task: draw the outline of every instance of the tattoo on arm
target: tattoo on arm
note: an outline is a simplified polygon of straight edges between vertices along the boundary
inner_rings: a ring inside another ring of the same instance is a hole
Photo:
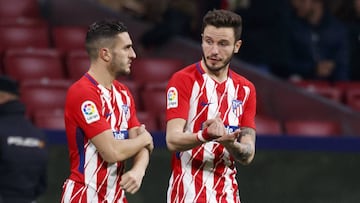
[[[240,162],[247,163],[249,158],[253,155],[254,151],[254,149],[252,149],[252,147],[250,143],[241,143],[242,147],[242,149],[240,153],[238,153],[238,158]],[[255,130],[251,128],[244,128],[242,129],[241,130],[241,137],[244,136],[250,136],[253,140],[255,143]]]
[[[249,135],[253,137],[254,137],[255,140],[255,130],[251,128],[242,128],[241,130],[239,140],[240,138],[240,137],[244,136]]]
[[[252,152],[250,144],[243,144],[244,147],[243,148],[242,152],[239,153],[239,160],[242,162],[247,162],[248,158],[252,155]]]

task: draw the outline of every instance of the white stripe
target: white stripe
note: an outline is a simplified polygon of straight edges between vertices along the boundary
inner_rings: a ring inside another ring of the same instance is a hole
[[[74,181],[73,181],[69,179],[67,181],[66,179],[65,186],[64,184],[65,189],[63,198],[61,202],[64,203],[69,203],[71,201],[71,197],[74,187]]]
[[[91,142],[85,150],[85,165],[84,172],[85,186],[87,186],[86,193],[88,201],[89,199],[93,200],[94,199],[96,203],[98,198],[96,193],[97,183],[97,169],[98,167],[97,152],[96,148]]]
[[[205,164],[203,172],[203,182],[202,184],[205,188],[206,194],[206,198],[211,197],[211,195],[214,191],[212,189],[214,186],[214,172],[215,168],[213,160],[214,160],[214,155],[213,150],[214,146],[214,142],[208,142],[210,143],[206,143],[204,149],[204,157],[203,161]]]
[[[192,92],[191,90],[191,95],[189,103],[189,112],[187,125],[186,130],[190,132],[193,132],[194,130],[194,125],[196,118],[195,118],[197,115],[197,108],[200,96],[202,95],[202,92],[197,82],[196,81],[193,85]]]
[[[171,192],[174,188],[174,174],[172,173],[169,180],[168,187],[169,185],[167,192],[167,203],[174,203],[172,202],[171,201]]]
[[[235,183],[237,185],[237,181],[235,177],[236,172],[236,168],[233,169],[235,170],[232,170],[228,167],[226,167],[225,180],[224,190],[226,193],[226,201],[229,202],[233,202],[234,200],[234,195],[232,194],[237,193],[237,195],[238,195],[238,191],[236,191],[233,190],[233,185],[231,184]],[[240,199],[239,196],[237,196],[238,200]],[[236,186],[236,190],[237,190],[238,187]]]
[[[250,88],[247,86],[243,86],[244,92],[245,90],[245,95],[243,101],[242,106],[244,106],[249,96],[250,92]]]
[[[119,203],[125,202],[124,201],[126,197],[126,195],[124,194],[122,194],[118,202]]]
[[[114,164],[109,164],[107,169],[108,175],[109,173],[107,180],[107,185],[106,196],[105,196],[108,201],[109,202],[113,202],[115,197],[116,186],[117,176],[117,163],[112,163]]]
[[[124,112],[122,107],[124,104],[121,95],[118,91],[114,90],[114,92],[116,99],[118,107],[118,108],[120,111],[120,113],[121,119],[118,119],[118,122],[121,122],[120,129],[123,130],[127,130],[128,128],[128,120],[126,116],[127,115],[130,115],[131,111],[130,106],[128,105],[128,110],[127,114],[124,114],[127,112]],[[128,96],[126,91],[122,91],[123,94],[125,94],[126,104],[130,104],[130,97]]]
[[[101,104],[104,106],[106,102],[106,104],[109,110],[109,113],[111,113],[110,120],[110,124],[111,126],[113,131],[114,131],[114,127],[116,124],[117,118],[116,120],[116,115],[114,115],[114,110],[111,103],[111,98],[112,100],[109,90],[104,87],[103,86],[99,84],[98,87],[101,91],[101,92],[100,96],[102,101],[105,100],[105,103]],[[102,112],[103,116],[105,113],[105,109],[103,106]],[[113,89],[115,89],[114,86]]]
[[[184,194],[185,202],[189,202],[193,200],[195,197],[195,184],[194,178],[191,173],[192,171],[192,161],[191,163],[192,157],[191,158],[192,152],[192,150],[187,150],[189,151],[184,151],[181,156],[181,164],[183,176],[182,180],[183,182],[182,183],[184,187]],[[184,200],[180,200],[181,203]]]
[[[232,79],[231,81],[228,88],[228,99],[227,97],[228,105],[228,117],[229,125],[234,126],[238,126],[239,124],[239,119],[236,114],[235,115],[232,111],[232,102],[233,100],[237,100],[238,92],[238,85],[235,89]]]
[[[206,85],[206,92],[209,105],[208,106],[207,118],[214,118],[217,114],[219,110],[217,93],[216,88],[217,86],[213,80],[206,74],[203,75]]]

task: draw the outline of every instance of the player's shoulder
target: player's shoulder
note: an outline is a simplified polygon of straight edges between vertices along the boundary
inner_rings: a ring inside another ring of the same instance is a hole
[[[68,96],[72,96],[79,97],[82,95],[87,95],[92,93],[96,93],[98,88],[96,88],[98,87],[85,77],[83,77],[73,83],[69,88],[68,91]]]

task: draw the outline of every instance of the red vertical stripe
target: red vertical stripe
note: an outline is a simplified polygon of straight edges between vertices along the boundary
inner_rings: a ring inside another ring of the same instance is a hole
[[[206,184],[204,187],[203,182],[203,166],[204,150],[202,146],[201,145],[192,149],[192,173],[194,180],[193,180],[195,184],[195,197],[197,197],[198,198],[193,201],[196,202],[206,202]],[[206,121],[207,119],[208,109],[208,105],[203,106],[204,104],[208,104],[209,100],[208,102],[206,91],[206,88],[204,88],[199,91],[202,91],[202,95],[199,100],[198,103],[197,111],[196,115],[199,115],[201,111],[205,108],[207,109],[199,116],[199,117],[194,123],[194,132],[196,132],[201,129],[202,129],[202,121]],[[199,85],[201,88],[204,82],[202,79],[200,82],[199,80]]]
[[[84,186],[80,184],[75,183],[74,186],[71,197],[71,203],[87,203],[86,188],[84,191]]]
[[[98,162],[97,166],[101,168],[97,174],[97,187],[96,189],[98,194],[103,194],[101,195],[97,195],[98,197],[99,202],[103,202],[107,191],[107,163],[102,161],[102,159],[98,153]]]
[[[175,154],[174,154],[172,158],[172,166],[175,170],[173,172],[173,182],[171,188],[172,188],[171,195],[171,202],[173,203],[177,202],[179,203],[184,201],[182,199],[184,195],[184,186],[182,180],[182,175],[181,160],[177,158]]]
[[[225,170],[225,166],[223,160],[222,161],[223,156],[215,156],[214,161],[215,166],[214,167],[214,180],[213,184],[214,186],[214,190],[217,191],[216,196],[217,203],[218,202],[222,202],[219,200],[223,199],[225,194],[218,191],[224,191],[224,183],[225,179],[223,175]],[[223,154],[224,148],[223,146],[218,145],[214,150],[214,154],[218,154],[219,155]]]
[[[194,201],[197,202],[206,202],[206,186],[204,187],[202,183],[203,183],[203,162],[204,150],[202,149],[199,150],[201,147],[197,147],[192,150],[193,157],[194,157],[191,164],[192,166],[192,172],[191,172],[194,179],[195,187],[195,194],[197,194],[198,198]],[[195,156],[193,155],[196,154]]]

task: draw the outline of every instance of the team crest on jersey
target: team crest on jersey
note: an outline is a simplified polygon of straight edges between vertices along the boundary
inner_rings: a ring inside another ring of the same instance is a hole
[[[170,87],[167,92],[167,109],[174,108],[178,107],[178,93],[176,88],[174,87]]]
[[[128,105],[124,104],[122,105],[122,109],[124,113],[124,114],[128,114],[129,109]]]
[[[232,111],[236,116],[237,117],[241,116],[243,112],[242,111],[242,101],[238,100],[232,100]]]
[[[129,116],[128,114],[129,110],[129,106],[125,104],[123,104],[122,107],[123,114],[126,116],[127,119]]]
[[[83,102],[81,106],[81,110],[86,122],[86,123],[90,124],[91,123],[99,120],[100,118],[100,116],[96,107],[94,103],[94,102],[87,100],[88,101]]]

